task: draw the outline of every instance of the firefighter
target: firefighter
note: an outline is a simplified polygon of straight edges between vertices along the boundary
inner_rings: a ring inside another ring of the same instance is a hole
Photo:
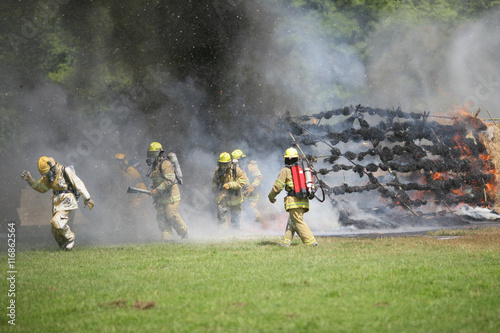
[[[311,246],[317,246],[318,244],[308,225],[303,220],[303,214],[309,211],[309,198],[299,198],[295,195],[293,178],[292,177],[291,166],[298,161],[299,155],[296,149],[292,147],[287,149],[284,155],[285,165],[280,172],[268,196],[271,203],[277,202],[275,198],[284,188],[288,195],[284,198],[285,210],[289,213],[289,217],[285,232],[280,242],[281,246],[290,247],[293,238],[295,232],[298,234],[304,244]]]
[[[178,213],[178,209],[181,198],[177,178],[176,178],[174,165],[163,155],[164,152],[161,144],[157,142],[152,142],[147,153],[147,163],[151,168],[147,175],[152,180],[152,188],[151,195],[155,201],[155,206],[157,213],[157,219],[158,225],[162,233],[162,237],[164,241],[169,241],[173,239],[172,232],[173,228],[182,239],[188,239],[188,234],[186,225],[181,217]]]
[[[126,188],[129,186],[145,190],[147,190],[147,187],[143,180],[141,175],[135,166],[131,165],[128,160],[127,155],[123,153],[118,153],[114,155],[114,160],[115,160],[119,178],[119,186]],[[132,208],[136,207],[142,204],[144,201],[142,196],[130,196],[129,194],[128,198],[132,198],[129,201],[129,207]]]
[[[243,188],[242,195],[243,193],[244,202],[247,202],[254,213],[256,222],[262,222],[262,216],[257,206],[259,199],[259,193],[258,189],[262,182],[263,177],[259,169],[255,160],[248,161],[245,154],[239,149],[235,149],[231,154],[233,160],[237,160],[241,169],[243,170],[248,177],[248,184]]]
[[[75,236],[74,232],[70,230],[68,223],[71,211],[78,208],[77,200],[80,195],[84,198],[84,207],[88,206],[91,211],[94,206],[94,202],[84,184],[75,173],[71,166],[65,166],[56,162],[52,157],[42,156],[38,161],[38,169],[42,177],[37,183],[28,171],[23,171],[21,177],[35,190],[41,193],[45,193],[51,189],[53,190],[52,207],[51,231],[60,248],[67,251],[71,251],[75,243]]]
[[[141,174],[135,166],[130,163],[126,154],[122,153],[116,153],[113,157],[115,168],[112,179],[114,192],[113,190],[115,200],[117,200],[113,206],[114,207],[118,206],[123,213],[121,222],[117,225],[117,229],[123,229],[124,226],[128,226],[130,231],[137,235],[141,227],[140,223],[148,217],[144,212],[145,199],[144,195],[138,194],[130,194],[126,193],[126,188],[131,187],[138,188],[144,190],[148,190]]]
[[[212,189],[216,196],[216,200],[219,224],[223,227],[229,227],[229,217],[230,219],[232,228],[236,229],[240,229],[241,209],[242,203],[243,201],[242,190],[248,182],[246,174],[237,164],[233,164],[230,153],[224,152],[219,155],[218,166],[214,173],[212,184]]]

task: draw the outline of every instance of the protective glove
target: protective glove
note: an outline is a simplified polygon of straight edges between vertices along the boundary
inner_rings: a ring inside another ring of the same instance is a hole
[[[255,190],[255,186],[251,185],[249,185],[246,189],[245,187],[244,194],[246,196],[247,196]]]
[[[276,201],[276,199],[271,197],[272,196],[268,196],[269,200],[271,203],[275,203]]]
[[[84,201],[84,207],[88,206],[90,210],[93,210],[95,204],[93,200],[90,198]]]
[[[229,183],[225,183],[223,186],[224,189],[229,190],[230,188],[230,187]]]
[[[30,173],[31,172],[28,172],[24,170],[21,176],[23,180],[24,179],[29,185],[32,185],[34,182],[34,180]]]
[[[157,189],[153,189],[150,193],[150,194],[153,198],[157,198],[159,195],[159,191]]]

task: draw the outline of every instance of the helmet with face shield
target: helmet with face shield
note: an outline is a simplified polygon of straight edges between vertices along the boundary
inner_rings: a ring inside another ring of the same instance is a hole
[[[56,163],[54,159],[52,157],[42,156],[38,161],[38,169],[39,171],[42,176],[47,176],[51,182],[54,181],[55,177],[55,171]]]
[[[224,152],[220,154],[218,161],[218,165],[220,170],[223,171],[230,169],[232,160],[230,153]]]
[[[164,151],[163,152],[162,146],[160,143],[156,142],[152,142],[149,147],[149,148],[147,152],[147,158],[146,163],[150,166],[159,158]]]

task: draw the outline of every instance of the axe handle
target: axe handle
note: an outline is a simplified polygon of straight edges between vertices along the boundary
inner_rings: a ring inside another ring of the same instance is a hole
[[[151,191],[149,191],[145,190],[132,187],[129,187],[127,191],[127,193],[139,193],[146,194],[150,195]]]

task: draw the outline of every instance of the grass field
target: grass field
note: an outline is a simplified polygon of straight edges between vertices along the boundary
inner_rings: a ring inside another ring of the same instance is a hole
[[[289,248],[277,247],[277,238],[250,239],[200,243],[163,243],[101,247],[77,247],[72,252],[48,251],[22,251],[16,255],[17,274],[15,284],[16,326],[8,325],[9,285],[7,279],[3,279],[2,303],[4,310],[0,331],[46,332],[500,332],[500,228],[483,228],[472,230],[440,231],[418,236],[387,238],[320,238],[320,247],[310,248],[296,242]],[[2,260],[7,264],[5,253]]]

